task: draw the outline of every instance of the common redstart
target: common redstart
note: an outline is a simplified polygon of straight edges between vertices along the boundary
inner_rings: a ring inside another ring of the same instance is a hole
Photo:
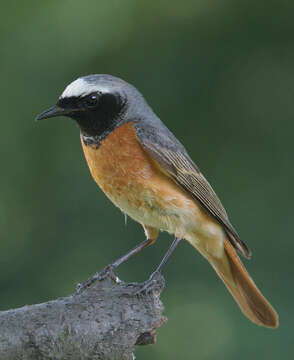
[[[37,120],[60,116],[70,117],[78,124],[83,151],[93,178],[108,198],[126,214],[142,225],[146,236],[145,241],[107,267],[106,272],[111,271],[127,259],[155,241],[159,230],[163,230],[175,236],[173,243],[147,284],[151,284],[152,280],[161,269],[181,239],[185,239],[207,259],[233,296],[243,313],[252,321],[259,325],[274,328],[278,327],[278,315],[256,286],[239,258],[237,252],[249,259],[251,252],[231,224],[225,210],[213,189],[188,154],[184,147],[154,113],[137,89],[123,80],[113,76],[100,74],[80,77],[67,86],[58,100],[57,104],[39,115]],[[82,286],[89,286],[100,274],[96,274]],[[149,287],[145,283],[145,290]]]

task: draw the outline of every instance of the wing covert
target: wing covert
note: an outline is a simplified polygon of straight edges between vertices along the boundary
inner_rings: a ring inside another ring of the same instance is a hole
[[[150,131],[146,133],[143,131],[137,131],[137,135],[143,147],[151,156],[171,177],[175,182],[195,199],[201,203],[204,207],[224,228],[232,245],[246,258],[250,258],[251,253],[248,247],[239,237],[236,231],[231,224],[224,208],[213,189],[189,156],[183,146],[166,127],[161,138],[161,129],[157,130],[155,136],[150,136]]]

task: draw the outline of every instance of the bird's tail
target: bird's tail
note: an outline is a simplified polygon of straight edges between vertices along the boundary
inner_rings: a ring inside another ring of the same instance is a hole
[[[271,328],[276,328],[279,324],[277,313],[261,293],[246,270],[235,250],[228,240],[224,240],[224,253],[221,258],[213,257],[200,248],[196,247],[207,259],[211,264],[230,292],[236,301],[244,315],[248,317],[253,322],[259,325]]]

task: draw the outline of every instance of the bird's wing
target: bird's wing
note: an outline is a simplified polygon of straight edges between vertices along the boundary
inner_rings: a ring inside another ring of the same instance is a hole
[[[155,127],[153,132],[152,128],[137,128],[136,132],[139,140],[142,146],[147,152],[171,177],[175,182],[195,199],[201,203],[204,207],[224,228],[232,245],[246,258],[250,258],[251,253],[248,247],[239,237],[236,231],[231,224],[225,210],[216,194],[208,182],[194,163],[189,156],[183,146],[165,126]]]

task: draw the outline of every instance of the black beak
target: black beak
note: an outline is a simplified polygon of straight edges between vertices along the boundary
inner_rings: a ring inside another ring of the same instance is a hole
[[[64,109],[56,105],[46,110],[40,114],[35,118],[36,121],[49,118],[66,115],[73,111],[69,109]]]

